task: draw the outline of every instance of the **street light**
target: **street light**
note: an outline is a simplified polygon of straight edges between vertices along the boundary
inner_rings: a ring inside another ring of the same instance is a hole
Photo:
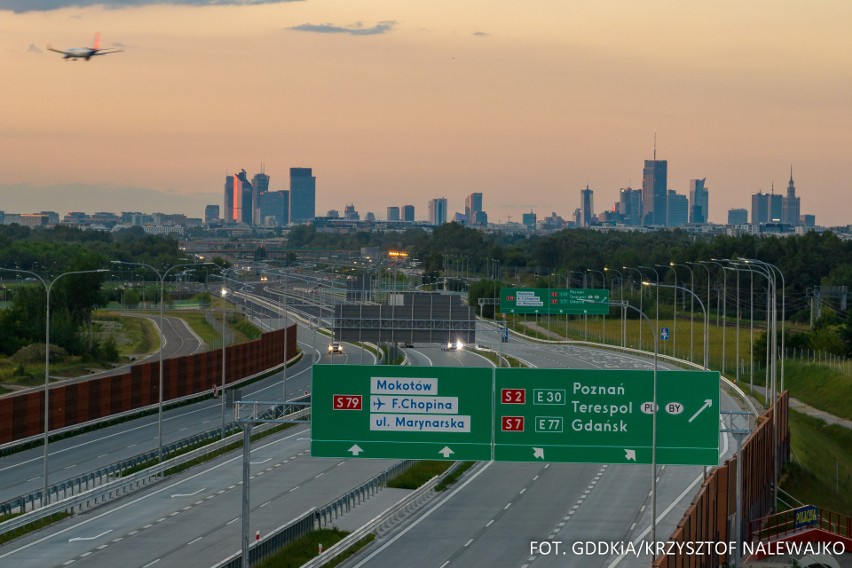
[[[34,272],[17,269],[0,268],[3,271],[14,272],[22,274],[28,274],[38,279],[45,288],[46,292],[45,347],[45,372],[44,395],[44,441],[43,476],[44,480],[43,489],[43,506],[49,504],[48,481],[48,455],[49,433],[49,370],[50,322],[50,294],[52,287],[60,278],[70,275],[109,272],[109,269],[98,269],[66,272],[58,275],[52,280],[47,280]]]
[[[606,314],[603,314],[602,321],[602,335],[601,342],[604,343],[606,342]],[[605,274],[601,271],[587,268],[585,272],[601,274],[602,278],[602,289],[606,288]]]
[[[660,281],[659,274],[655,268],[640,265],[639,268],[643,268],[648,269],[654,272],[656,277],[656,284],[657,284],[655,305],[656,311],[656,324],[657,328],[656,331],[655,336],[660,333],[659,324],[659,285]]]
[[[657,284],[649,282],[643,282],[643,285],[660,287],[665,288],[679,289],[690,293],[693,297],[699,301],[699,304],[704,314],[705,322],[704,345],[704,363],[703,365],[705,370],[709,370],[709,351],[708,328],[708,313],[703,303],[697,295],[693,291],[679,285]]]
[[[138,266],[150,269],[155,273],[160,281],[160,311],[158,324],[160,337],[159,354],[158,420],[158,462],[162,462],[163,454],[163,430],[162,425],[164,378],[163,348],[164,346],[164,329],[163,325],[164,315],[164,285],[165,279],[169,273],[176,268],[185,267],[199,266],[198,263],[179,264],[171,267],[161,274],[158,270],[149,264],[136,262],[114,261],[110,262],[114,265]],[[214,263],[203,263],[203,265],[210,265]]]
[[[619,301],[623,302],[623,276],[619,270],[610,268],[604,266],[604,272],[610,271],[614,272],[618,274],[620,285],[620,292]],[[626,310],[622,305],[622,347],[626,347]]]
[[[726,334],[727,320],[726,316],[727,294],[726,274],[724,265],[719,262],[717,258],[710,261],[699,261],[703,264],[713,264],[720,267],[723,277],[723,287],[722,296],[723,300],[722,309],[722,332],[723,336],[722,347],[722,373],[726,372]],[[718,316],[718,302],[717,304],[717,318]]]
[[[690,307],[690,360],[694,360],[694,300],[691,296]],[[673,261],[669,265],[676,271],[676,267],[682,267],[687,269],[690,274],[690,291],[694,290],[694,273],[690,267],[683,264],[678,264]],[[695,294],[691,295],[695,297]],[[705,369],[706,367],[706,361],[705,363]]]
[[[643,309],[643,298],[644,294],[641,283],[643,281],[644,277],[642,273],[639,269],[627,266],[623,266],[622,269],[626,271],[631,270],[635,271],[639,274],[640,280],[640,285],[639,289],[640,293],[640,305],[639,310],[642,311]],[[639,333],[639,350],[642,351],[642,329],[640,324]]]

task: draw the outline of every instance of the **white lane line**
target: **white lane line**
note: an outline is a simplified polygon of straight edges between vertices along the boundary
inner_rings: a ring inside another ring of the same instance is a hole
[[[203,539],[203,537],[199,537],[187,543],[187,545],[191,545]]]
[[[353,567],[354,568],[361,568],[367,565],[375,557],[380,554],[387,548],[393,544],[400,538],[416,527],[444,504],[451,500],[454,496],[490,467],[495,462],[487,462],[482,468],[471,476],[444,499],[420,516],[409,525]],[[450,562],[447,561],[439,567],[442,568]]]
[[[490,527],[492,523],[493,524],[494,523],[494,519],[491,520],[484,526],[489,527]]]
[[[262,508],[266,506],[271,503],[271,499],[270,501],[268,501],[260,505],[260,508]]]
[[[157,559],[143,566],[142,568],[147,568],[161,561],[159,560],[161,559]]]
[[[200,493],[206,489],[207,488],[202,488],[192,493],[186,493],[188,494],[180,493],[173,494],[169,497],[171,498],[182,497],[188,497],[196,495]]]
[[[232,524],[240,520],[240,517],[237,517],[225,524],[228,525]]]
[[[504,510],[506,510],[511,507],[512,503],[510,501],[509,504],[508,502],[504,508]]]
[[[69,539],[68,542],[85,541],[89,541],[94,540],[114,531],[111,529],[91,537],[77,537]]]
[[[63,469],[66,470],[73,468],[77,466],[77,464],[73,464],[73,465],[68,466]]]
[[[471,538],[464,544],[464,547],[469,547],[469,546],[473,541],[475,539]]]

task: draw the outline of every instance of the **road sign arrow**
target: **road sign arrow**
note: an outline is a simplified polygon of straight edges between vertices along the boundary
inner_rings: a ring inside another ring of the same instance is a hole
[[[452,454],[454,454],[453,450],[452,450],[447,446],[443,447],[438,453],[443,455],[445,457],[443,458],[447,458]]]
[[[365,450],[361,448],[356,444],[355,444],[346,451],[353,453],[351,454],[356,457]]]
[[[706,408],[708,408],[712,406],[712,400],[710,399],[705,399],[704,403],[689,420],[688,422],[690,423]]]
[[[536,459],[544,459],[544,449],[535,447],[533,448],[534,452],[533,457]]]
[[[91,537],[77,537],[69,539],[68,542],[87,541],[94,540],[114,531],[111,529]]]
[[[628,461],[636,461],[636,454],[635,450],[629,449],[625,449],[625,459]]]

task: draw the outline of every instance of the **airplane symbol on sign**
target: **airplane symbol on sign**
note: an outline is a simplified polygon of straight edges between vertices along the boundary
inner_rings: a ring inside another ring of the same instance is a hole
[[[373,405],[376,409],[377,411],[381,409],[386,403],[384,403],[378,398],[377,397]]]

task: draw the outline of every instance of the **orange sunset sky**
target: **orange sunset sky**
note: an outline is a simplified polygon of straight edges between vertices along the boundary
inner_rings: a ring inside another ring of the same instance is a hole
[[[595,192],[595,211],[611,209],[621,187],[641,187],[643,160],[652,158],[655,132],[658,158],[668,160],[669,187],[687,195],[690,179],[706,177],[710,193],[710,222],[725,223],[728,208],[750,208],[750,195],[760,190],[785,192],[792,165],[802,211],[826,226],[852,223],[848,194],[852,183],[852,4],[849,0],[684,2],[679,0],[311,0],[288,2],[237,0],[124,1],[105,6],[86,0],[0,0],[0,72],[4,78],[0,106],[0,211],[19,212],[50,210],[177,212],[200,218],[207,203],[221,204],[224,176],[245,168],[251,177],[264,164],[273,189],[287,189],[289,167],[312,167],[317,178],[317,215],[352,202],[363,216],[368,210],[385,219],[386,206],[414,204],[418,220],[427,217],[427,199],[446,196],[451,212],[463,211],[465,195],[482,191],[490,222],[518,220],[523,212],[571,216],[587,183]],[[89,46],[98,31],[104,47],[120,47],[124,53],[69,63],[45,48]],[[45,190],[65,186],[60,199]]]

